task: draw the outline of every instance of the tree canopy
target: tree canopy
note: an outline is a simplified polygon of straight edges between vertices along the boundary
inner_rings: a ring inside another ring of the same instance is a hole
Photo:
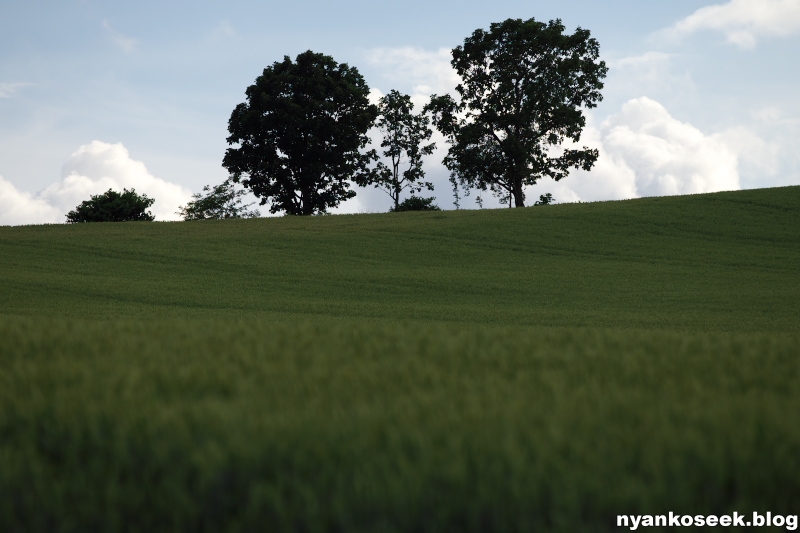
[[[261,206],[270,203],[270,213],[283,212],[294,215],[309,215],[323,212],[356,195],[350,188],[349,180],[358,180],[377,155],[373,152],[361,153],[368,142],[367,132],[378,114],[377,108],[368,101],[369,88],[355,67],[336,63],[332,57],[310,51],[299,54],[294,62],[287,56],[266,69],[246,91],[247,101],[237,106],[230,117],[228,144],[238,146],[227,149],[223,162],[234,182],[240,182],[260,198]]]
[[[69,212],[66,216],[68,223],[97,222],[148,221],[154,221],[154,216],[146,210],[156,201],[144,195],[138,195],[134,189],[129,190],[125,189],[120,193],[109,189],[106,193],[99,195],[92,195],[90,199],[82,202],[75,210]]]
[[[450,171],[453,187],[487,189],[518,207],[524,206],[524,187],[546,176],[558,181],[566,176],[570,168],[591,169],[598,157],[598,150],[563,148],[565,141],[578,142],[586,121],[581,108],[593,108],[602,99],[601,90],[608,69],[603,61],[599,61],[599,44],[588,31],[579,27],[573,35],[564,34],[565,28],[558,18],[546,24],[535,20],[509,19],[503,22],[491,24],[488,31],[477,29],[463,44],[452,51],[452,65],[463,81],[455,88],[459,96],[458,102],[449,95],[433,95],[427,109],[433,113],[435,126],[449,139],[450,147],[444,162]]]
[[[379,116],[376,125],[383,134],[381,147],[385,149],[381,154],[389,160],[391,167],[380,161],[369,178],[361,181],[359,185],[372,184],[389,194],[393,201],[393,210],[398,210],[401,192],[407,188],[411,193],[420,192],[424,186],[429,190],[433,190],[433,185],[429,182],[421,182],[425,175],[422,166],[422,156],[431,154],[435,147],[434,143],[422,144],[431,139],[432,131],[429,126],[430,120],[424,113],[418,114],[413,113],[414,105],[408,95],[393,90],[379,100]]]
[[[212,187],[207,185],[202,189],[206,194],[199,193],[193,195],[193,199],[185,206],[181,206],[177,213],[187,221],[192,220],[246,218],[255,218],[260,216],[260,212],[256,210],[249,211],[246,209],[253,204],[243,204],[242,196],[247,193],[243,190],[237,190],[231,180],[226,180],[222,184]]]

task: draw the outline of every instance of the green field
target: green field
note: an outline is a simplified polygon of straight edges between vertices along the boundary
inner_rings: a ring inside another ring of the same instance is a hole
[[[0,532],[173,531],[424,532],[617,531],[617,514],[798,514],[800,482],[800,186],[769,189],[519,209],[375,214],[165,223],[104,223],[0,228]]]

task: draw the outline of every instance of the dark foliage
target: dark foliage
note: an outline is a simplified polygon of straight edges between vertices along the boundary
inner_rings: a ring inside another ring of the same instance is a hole
[[[194,200],[190,201],[186,206],[182,206],[177,213],[186,220],[252,218],[260,217],[260,212],[256,210],[248,211],[247,209],[252,203],[242,205],[242,198],[247,192],[243,190],[236,190],[234,185],[229,179],[221,184],[213,187],[207,185],[203,189],[206,195],[198,193],[193,195]]]
[[[106,193],[99,195],[93,195],[90,200],[83,201],[75,210],[69,212],[66,216],[68,223],[95,222],[149,221],[154,221],[154,216],[146,210],[156,201],[145,196],[136,194],[135,189],[125,190],[121,193],[109,189]]]
[[[540,196],[539,200],[535,202],[534,206],[547,205],[551,205],[557,201],[553,198],[551,193],[548,193],[544,195],[540,195]]]
[[[598,62],[599,46],[588,30],[578,28],[573,35],[564,34],[565,28],[559,19],[546,24],[535,20],[508,19],[491,25],[489,31],[477,30],[452,52],[452,64],[463,82],[456,87],[459,97],[458,102],[449,95],[433,95],[427,109],[434,114],[434,124],[448,139],[450,149],[444,161],[450,171],[452,185],[491,191],[505,202],[513,202],[516,207],[524,206],[524,187],[546,176],[558,181],[566,176],[570,168],[591,169],[598,156],[597,149],[556,149],[567,140],[577,142],[586,121],[581,108],[593,108],[602,99],[601,90],[608,69],[603,61]]]
[[[270,203],[270,213],[284,212],[293,215],[310,215],[323,212],[356,195],[350,188],[349,180],[359,180],[377,156],[376,152],[360,153],[368,142],[367,132],[378,115],[377,107],[368,102],[369,87],[356,69],[345,64],[337,64],[332,57],[307,51],[297,56],[295,63],[287,56],[266,69],[246,91],[247,101],[237,106],[230,117],[228,144],[238,146],[227,150],[222,165],[230,171],[232,180],[251,189],[263,205]]]
[[[412,196],[390,209],[390,212],[411,211],[440,211],[440,208],[432,203],[436,197],[424,198]]]

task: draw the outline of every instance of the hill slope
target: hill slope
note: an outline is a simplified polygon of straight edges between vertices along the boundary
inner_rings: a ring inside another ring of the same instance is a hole
[[[95,318],[136,317],[262,317],[270,319],[323,316],[488,324],[610,327],[712,331],[798,331],[800,284],[800,186],[773,189],[589,204],[571,204],[515,210],[464,211],[173,223],[134,223],[0,228],[0,309],[6,314]]]
[[[799,359],[800,355],[800,186],[778,189],[511,210],[416,213],[184,223],[138,223],[0,228],[0,495],[0,530],[13,532],[294,531],[440,532],[620,531],[617,515],[727,515],[771,512],[797,524],[796,495],[800,493]]]

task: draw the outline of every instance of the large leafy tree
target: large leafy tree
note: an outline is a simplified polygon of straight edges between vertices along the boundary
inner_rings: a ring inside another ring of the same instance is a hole
[[[590,169],[598,158],[598,150],[566,148],[561,145],[568,141],[578,142],[586,121],[581,108],[593,108],[602,99],[601,90],[608,69],[603,61],[598,61],[599,45],[588,30],[578,28],[573,35],[565,34],[565,28],[558,19],[546,24],[535,20],[510,19],[491,25],[488,31],[478,29],[461,45],[452,51],[452,65],[463,81],[456,88],[459,98],[433,95],[427,107],[434,115],[434,124],[448,139],[450,147],[444,161],[450,172],[454,187],[488,189],[518,207],[524,206],[524,187],[546,176],[558,181],[566,176],[570,168]]]
[[[394,204],[393,210],[398,210],[401,192],[406,188],[412,193],[420,192],[424,186],[429,190],[433,190],[433,185],[429,182],[423,182],[422,156],[431,154],[435,148],[435,143],[423,144],[431,138],[432,132],[429,118],[423,113],[417,114],[413,112],[414,105],[408,95],[393,90],[379,100],[379,116],[376,125],[383,134],[381,146],[385,150],[381,153],[390,163],[378,162],[373,173],[369,178],[369,182],[389,194]],[[367,181],[363,180],[358,184],[366,186]]]
[[[89,200],[84,201],[66,215],[67,221],[71,223],[98,222],[147,221],[154,221],[154,215],[146,210],[156,201],[144,195],[137,194],[134,189],[128,190],[124,188],[122,193],[109,189],[106,193],[99,195],[92,195]]]
[[[246,91],[247,101],[237,106],[230,117],[228,144],[238,146],[227,149],[223,162],[234,182],[240,182],[260,198],[261,205],[270,204],[270,212],[303,215],[321,213],[356,195],[350,188],[349,180],[355,180],[365,173],[376,155],[374,151],[361,153],[368,142],[367,132],[377,116],[377,108],[368,101],[369,88],[355,67],[336,63],[332,57],[308,51],[298,55],[294,63],[288,56],[266,69]]]

